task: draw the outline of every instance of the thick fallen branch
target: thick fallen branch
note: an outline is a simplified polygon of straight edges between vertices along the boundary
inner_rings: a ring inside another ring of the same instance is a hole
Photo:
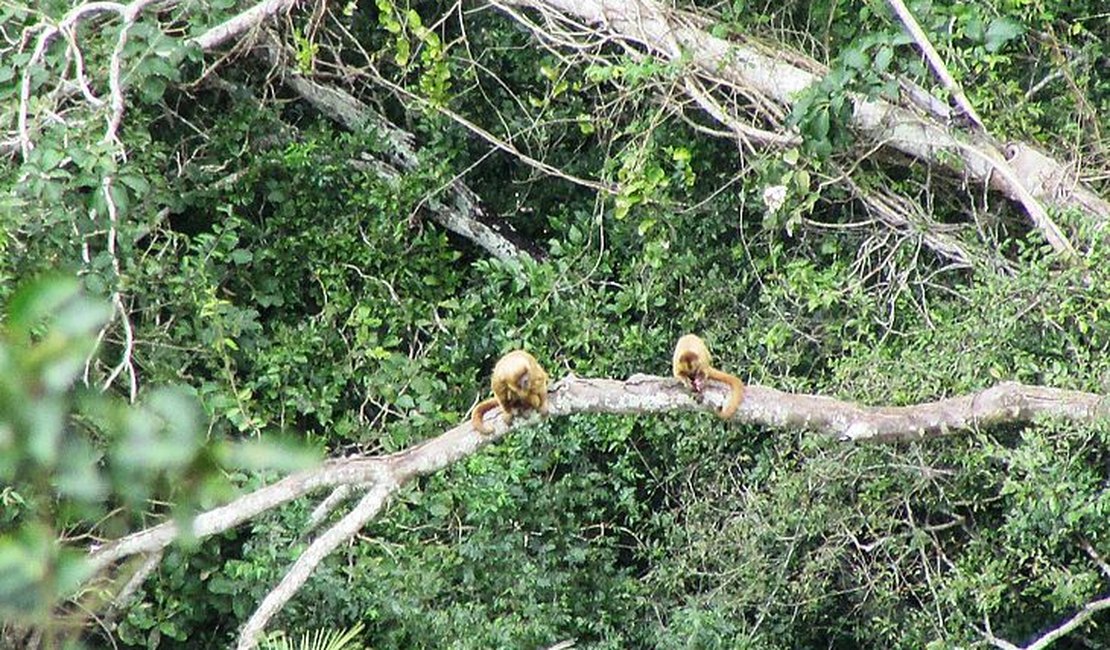
[[[1098,394],[1006,382],[973,394],[903,407],[872,407],[815,395],[793,394],[762,386],[747,386],[744,400],[733,420],[775,429],[800,429],[844,441],[886,443],[959,433],[985,426],[1030,422],[1039,417],[1053,417],[1084,424],[1110,416],[1110,401]],[[486,437],[474,431],[468,422],[404,451],[382,457],[351,457],[327,461],[318,468],[298,473],[194,518],[190,535],[199,539],[226,531],[266,511],[326,487],[353,486],[370,489],[357,507],[316,539],[283,582],[264,602],[245,629],[239,647],[250,648],[269,620],[306,580],[315,566],[334,548],[354,536],[365,522],[377,514],[395,491],[416,477],[437,472],[500,438],[509,430],[499,418],[493,418],[494,432]],[[602,413],[638,415],[717,410],[726,397],[724,389],[712,384],[700,402],[674,379],[638,374],[624,381],[580,378],[572,375],[561,380],[551,391],[550,418],[579,413]],[[173,542],[182,533],[176,522],[170,521],[92,550],[89,559],[96,570],[136,553],[157,553]],[[512,429],[535,422],[534,416],[515,420]]]
[[[648,49],[673,61],[687,64],[706,78],[761,94],[782,106],[791,107],[800,93],[820,79],[813,71],[822,68],[814,62],[805,69],[787,62],[800,56],[794,53],[777,58],[746,44],[712,36],[687,15],[651,0],[495,0],[494,5],[501,3],[534,9],[556,21],[561,17],[575,17],[593,25],[602,36]],[[855,97],[853,125],[876,140],[906,154],[990,185],[1023,206],[1057,249],[1070,254],[1070,245],[1047,221],[1040,200],[1062,207],[1074,207],[1110,220],[1110,204],[1079,184],[1065,166],[1044,155],[1036,160],[1037,165],[1009,166],[1007,158],[986,138],[959,137],[948,127],[888,102]]]

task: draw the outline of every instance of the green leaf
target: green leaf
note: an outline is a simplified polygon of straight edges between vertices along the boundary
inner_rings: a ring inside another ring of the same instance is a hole
[[[841,59],[845,66],[851,69],[860,70],[864,69],[868,63],[868,58],[863,50],[858,47],[850,47],[842,54]]]
[[[57,310],[63,304],[77,295],[79,288],[77,281],[71,278],[55,276],[44,278],[21,287],[13,297],[9,304],[7,321],[9,334],[21,337],[29,336],[31,329],[49,314]]]
[[[884,72],[888,69],[893,58],[893,50],[890,46],[885,46],[880,47],[874,58],[873,68],[878,71]]]
[[[411,45],[408,39],[402,36],[397,38],[395,46],[394,62],[400,67],[405,67],[410,60],[411,54]]]
[[[1025,27],[1012,18],[1004,17],[993,19],[986,31],[985,38],[985,46],[988,52],[995,52],[1002,48],[1007,42],[1025,34]]]
[[[293,472],[310,468],[320,463],[320,453],[298,443],[269,439],[253,439],[227,445],[221,448],[220,457],[229,465],[240,469],[253,471],[274,470],[285,472]]]

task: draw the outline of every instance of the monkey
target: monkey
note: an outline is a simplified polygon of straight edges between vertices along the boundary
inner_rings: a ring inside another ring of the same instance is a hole
[[[502,413],[502,418],[506,424],[510,424],[515,414],[526,409],[536,410],[546,415],[548,407],[547,389],[548,375],[533,356],[524,350],[514,350],[501,357],[494,367],[491,379],[491,385],[494,397],[479,403],[473,411],[471,423],[474,429],[486,435],[492,431],[483,421],[484,414],[496,406],[500,406]]]
[[[731,418],[742,401],[744,393],[744,384],[739,378],[712,367],[710,353],[701,338],[692,334],[681,336],[676,345],[673,357],[673,375],[693,390],[699,396],[705,388],[707,380],[715,380],[727,384],[730,388],[729,399],[718,414],[723,419]]]

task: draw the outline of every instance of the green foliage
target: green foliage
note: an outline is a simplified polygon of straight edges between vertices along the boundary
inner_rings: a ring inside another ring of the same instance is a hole
[[[51,614],[59,602],[72,596],[88,576],[82,552],[57,542],[58,530],[99,521],[108,531],[133,523],[125,512],[140,513],[156,492],[183,510],[195,506],[207,478],[194,468],[202,450],[198,419],[192,399],[180,391],[153,392],[138,407],[128,407],[95,391],[73,390],[94,354],[97,331],[105,324],[110,312],[106,305],[85,296],[75,281],[53,278],[26,285],[12,297],[6,309],[0,347],[0,475],[3,485],[4,514],[0,518],[0,611],[7,617],[47,629],[52,635]]]
[[[389,159],[395,142],[372,130],[343,133],[246,61],[223,64],[218,85],[190,85],[197,53],[152,16],[134,26],[123,61],[130,92],[121,143],[102,144],[104,111],[74,100],[65,125],[34,109],[35,147],[24,160],[1,166],[0,293],[8,302],[0,351],[0,606],[5,617],[52,630],[59,603],[75,597],[94,611],[119,585],[80,587],[86,565],[69,539],[119,537],[157,517],[182,517],[311,463],[306,446],[333,453],[397,451],[453,427],[487,391],[490,366],[504,350],[526,345],[554,375],[665,374],[676,336],[697,330],[709,341],[719,365],[753,382],[876,404],[908,404],[978,390],[1005,379],[1107,393],[1110,247],[1096,228],[1077,228],[1089,256],[1068,268],[1027,240],[1025,221],[940,189],[931,170],[860,168],[861,182],[897,189],[949,222],[974,209],[992,264],[960,275],[922,251],[920,234],[876,227],[831,185],[855,140],[848,121],[853,95],[894,98],[896,74],[935,88],[917,49],[881,2],[848,11],[832,2],[716,3],[718,36],[790,38],[830,63],[830,73],[798,99],[792,118],[803,146],[739,156],[734,142],[704,135],[705,115],[667,102],[686,65],[599,48],[578,66],[496,11],[445,11],[437,3],[346,3],[324,20],[296,13],[291,41],[299,74],[351,75],[347,88],[415,135],[417,166],[385,177],[371,158]],[[984,618],[997,635],[1022,643],[1107,590],[1095,558],[1110,555],[1106,497],[1108,430],[1046,422],[886,448],[849,448],[793,432],[722,424],[708,414],[651,418],[580,415],[529,427],[405,491],[357,540],[324,562],[275,623],[287,630],[339,630],[371,647],[543,647],[575,637],[581,647],[964,647],[980,643]],[[1110,88],[1094,71],[1107,53],[1095,3],[932,3],[911,7],[995,133],[1031,134],[1095,147]],[[228,647],[240,625],[309,543],[307,498],[211,539],[168,549],[157,571],[96,643],[149,648]],[[426,218],[460,181],[475,191],[487,216],[510,223],[544,256],[500,262]],[[110,314],[96,298],[119,291],[127,304],[141,389],[134,405],[98,388],[125,345],[117,315],[97,348],[95,340]],[[614,182],[612,198],[525,166],[436,112],[443,107],[568,175]],[[99,89],[119,25],[81,32],[86,64]],[[26,54],[9,48],[0,55],[0,115],[10,123]],[[81,277],[83,286],[52,281],[13,295],[13,284],[46,268]],[[37,98],[66,66],[60,47],[31,76]],[[1029,87],[1066,51],[1076,64],[1040,96]],[[184,12],[194,33],[248,6],[217,1],[206,20]],[[40,15],[7,7],[0,13],[22,28]],[[360,84],[364,62],[390,83]],[[1104,629],[1089,626],[1084,642],[1110,644]],[[60,16],[66,2],[37,8]],[[1079,215],[1053,215],[1081,227]]]
[[[96,362],[98,331],[106,325],[112,310],[104,303],[88,297],[75,280],[49,277],[28,284],[14,294],[5,310],[0,342],[0,470],[4,508],[0,522],[0,613],[6,620],[41,631],[59,644],[73,634],[72,625],[56,615],[64,602],[79,597],[87,610],[94,612],[103,592],[118,590],[129,573],[121,570],[118,584],[89,589],[86,551],[58,538],[88,533],[117,537],[140,525],[153,502],[171,504],[168,514],[180,518],[230,496],[229,485],[217,467],[296,470],[315,462],[295,446],[278,447],[275,443],[219,444],[204,439],[201,413],[193,392],[178,388],[150,389],[135,406],[86,386],[90,365]],[[159,623],[160,633],[174,637],[174,627]]]
[[[269,636],[260,646],[266,650],[359,650],[364,647],[354,639],[362,632],[363,627],[361,623],[344,630],[318,630],[314,633],[305,632],[296,643],[283,633],[276,633]]]
[[[452,73],[447,56],[447,50],[439,35],[424,25],[419,13],[411,8],[403,10],[391,0],[376,0],[379,25],[392,36],[389,46],[392,50],[393,63],[407,73],[415,71],[419,74],[419,87],[422,96],[433,105],[443,105],[447,103],[451,86]],[[414,47],[419,50],[419,58],[414,61],[413,54]]]

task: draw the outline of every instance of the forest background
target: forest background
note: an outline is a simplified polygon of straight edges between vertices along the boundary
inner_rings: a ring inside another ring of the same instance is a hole
[[[654,0],[494,0],[490,2],[135,0],[129,3],[7,0],[0,4],[0,303],[0,644],[7,647],[222,648],[279,647],[313,630],[348,631],[348,647],[401,648],[796,648],[1110,647],[1110,428],[1104,396],[1110,392],[1110,15],[1097,0],[665,2]],[[482,438],[465,423],[499,355],[521,346],[533,352],[554,380],[549,417],[521,419]],[[675,339],[699,332],[722,368],[750,384],[735,419],[715,419],[719,390],[699,401],[668,377]]]

